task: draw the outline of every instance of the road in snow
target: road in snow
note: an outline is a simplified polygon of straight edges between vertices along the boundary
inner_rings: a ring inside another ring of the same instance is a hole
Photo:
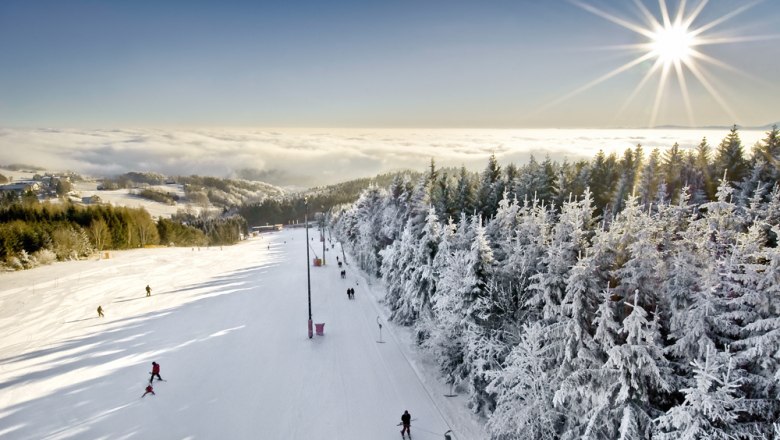
[[[443,432],[453,428],[459,440],[485,438],[484,432],[460,398],[446,399],[447,387],[436,380],[435,367],[413,347],[409,330],[384,323],[383,336],[386,343],[378,345],[377,317],[387,314],[377,301],[382,288],[369,289],[368,280],[348,265],[346,281],[340,278],[333,250],[327,253],[327,266],[310,268],[314,322],[325,322],[325,335],[308,340],[304,230],[288,230],[223,248],[167,248],[112,252],[109,259],[60,263],[27,271],[0,275],[0,438],[19,439],[101,438],[186,439],[398,439],[400,415],[407,408],[416,420],[411,424],[414,439],[443,439]],[[164,382],[155,385],[156,396],[141,397],[153,359],[161,364]],[[356,287],[356,300],[347,300],[346,287]],[[106,317],[97,319],[96,306],[103,305]],[[144,297],[147,283],[153,288],[152,297]],[[313,249],[321,255],[321,243],[313,241]]]

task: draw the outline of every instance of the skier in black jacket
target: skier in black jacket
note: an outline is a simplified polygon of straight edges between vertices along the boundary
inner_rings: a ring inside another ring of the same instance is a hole
[[[409,439],[411,439],[410,426],[411,419],[411,415],[409,413],[406,409],[401,417],[401,420],[403,427],[401,431],[402,439],[404,436],[404,432],[405,432],[409,435]]]

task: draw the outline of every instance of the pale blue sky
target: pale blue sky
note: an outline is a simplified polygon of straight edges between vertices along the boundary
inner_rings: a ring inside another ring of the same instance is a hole
[[[780,1],[766,0],[710,29],[706,34],[712,37],[764,36],[761,40],[702,46],[699,50],[738,69],[743,75],[709,65],[711,85],[722,96],[719,104],[691,75],[687,75],[694,118],[688,117],[674,77],[658,103],[657,118],[652,117],[657,79],[653,79],[621,112],[624,102],[652,64],[650,60],[589,90],[548,107],[544,107],[638,56],[624,51],[603,50],[603,46],[641,43],[647,39],[567,0],[462,1],[444,0],[386,1],[104,1],[90,0],[52,1],[6,0],[0,2],[0,127],[81,127],[86,128],[239,126],[274,127],[646,127],[653,119],[656,125],[761,125],[778,121],[780,54],[777,36],[780,19]],[[635,3],[628,1],[582,0],[586,4],[637,23],[644,21]],[[712,21],[749,2],[710,0],[695,21],[693,28]],[[660,17],[658,0],[643,0],[649,11]],[[677,0],[667,0],[670,11],[677,9]],[[688,0],[688,11],[700,2]]]

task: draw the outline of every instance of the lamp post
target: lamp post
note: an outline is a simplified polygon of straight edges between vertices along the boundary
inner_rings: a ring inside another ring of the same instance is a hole
[[[323,249],[323,259],[322,264],[324,265],[326,264],[325,255],[326,251],[325,234],[325,221],[324,212],[322,212],[321,223],[321,238]]]
[[[310,277],[309,246],[310,248],[308,229],[308,199],[306,198],[304,199],[305,207],[305,217],[306,239],[306,258],[307,276],[308,298],[308,337],[311,339],[313,336],[313,330],[311,306],[311,288]]]

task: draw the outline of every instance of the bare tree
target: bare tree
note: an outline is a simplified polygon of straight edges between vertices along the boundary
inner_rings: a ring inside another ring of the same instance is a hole
[[[89,234],[92,241],[99,254],[103,252],[102,251],[109,243],[111,239],[111,235],[107,223],[101,218],[92,221],[89,227]]]

